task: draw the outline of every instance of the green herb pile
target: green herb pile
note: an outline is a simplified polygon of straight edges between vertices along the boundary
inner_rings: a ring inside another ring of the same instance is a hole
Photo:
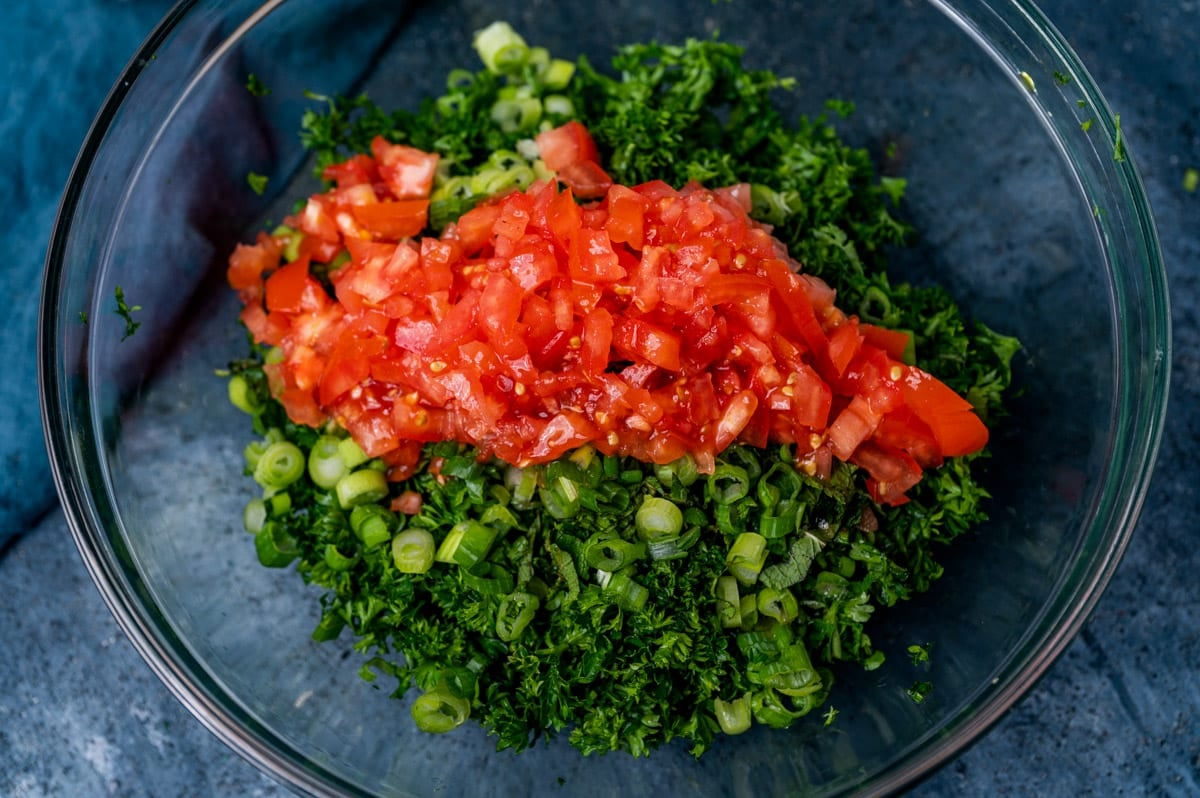
[[[901,508],[872,504],[857,467],[838,463],[826,482],[797,471],[788,448],[730,447],[712,475],[699,475],[689,458],[665,467],[601,455],[587,447],[549,465],[520,469],[477,459],[473,450],[449,443],[427,445],[415,477],[391,486],[342,431],[295,426],[269,395],[259,356],[232,364],[231,399],[252,414],[258,439],[247,448],[247,469],[265,489],[245,513],[263,564],[296,567],[305,581],[326,588],[316,640],[331,640],[348,628],[366,661],[363,677],[395,679],[395,696],[420,688],[412,713],[420,729],[446,732],[471,717],[496,736],[498,748],[522,749],[562,731],[582,753],[623,750],[639,756],[678,737],[699,757],[721,732],[736,734],[756,723],[783,728],[825,704],[838,669],[879,666],[884,658],[866,631],[874,612],[927,589],[942,574],[936,551],[984,519],[985,490],[976,480],[978,457],[957,458],[927,473]],[[446,94],[411,112],[386,113],[364,97],[332,99],[304,119],[304,136],[320,167],[366,149],[375,134],[443,155],[432,211],[436,227],[485,197],[531,181],[539,166],[527,142],[540,129],[576,117],[592,131],[613,180],[753,184],[754,217],[771,224],[800,262],[838,289],[839,305],[871,322],[913,332],[916,362],[968,397],[985,419],[998,418],[1017,342],[966,321],[943,290],[888,283],[883,254],[909,234],[890,212],[903,197],[903,180],[876,178],[867,153],[841,144],[826,116],[789,123],[774,109],[771,95],[790,86],[786,78],[743,68],[740,48],[710,39],[675,46],[642,43],[620,49],[610,78],[586,62],[560,62],[538,48],[481,50],[487,69],[451,74]],[[395,498],[420,496],[420,512],[411,515],[387,509]]]

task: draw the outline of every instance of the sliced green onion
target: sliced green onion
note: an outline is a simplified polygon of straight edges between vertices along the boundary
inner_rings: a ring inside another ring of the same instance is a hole
[[[634,612],[639,612],[645,607],[649,597],[649,591],[644,587],[622,572],[618,572],[610,575],[602,589],[607,596],[623,610]]]
[[[505,21],[497,21],[475,33],[473,44],[486,68],[494,74],[512,74],[520,71],[530,58],[530,49],[522,37]]]
[[[345,621],[343,617],[337,613],[332,611],[326,611],[322,616],[318,624],[314,629],[311,636],[314,641],[321,642],[325,642],[333,640],[337,638],[345,625]]]
[[[518,526],[519,522],[515,515],[506,507],[500,504],[494,504],[488,506],[480,516],[480,523],[489,526],[493,526],[503,533]]]
[[[585,559],[590,567],[606,571],[615,571],[625,567],[646,556],[646,544],[642,542],[632,542],[626,541],[609,533],[601,533],[590,538],[585,547]]]
[[[357,556],[344,554],[335,544],[326,544],[324,552],[324,562],[330,569],[336,572],[343,572],[349,570],[357,561]]]
[[[698,526],[693,526],[684,535],[648,542],[648,553],[651,559],[656,561],[677,559],[686,556],[688,550],[698,541],[702,529]]]
[[[728,735],[737,735],[749,730],[752,724],[751,707],[751,693],[746,693],[741,697],[730,702],[726,702],[718,698],[714,700],[714,712],[721,730]]]
[[[758,623],[759,617],[757,606],[757,599],[755,595],[750,594],[740,597],[739,612],[742,628],[752,628]]]
[[[258,408],[257,398],[251,389],[248,381],[241,373],[230,377],[228,384],[228,398],[233,405],[247,414],[254,415]]]
[[[533,468],[519,469],[514,467],[507,473],[507,479],[512,482],[513,498],[514,507],[523,508],[529,507],[532,500],[537,491],[538,483],[538,470]]]
[[[395,515],[382,506],[370,504],[353,507],[350,516],[350,525],[352,530],[367,549],[372,549],[390,540],[395,522]]]
[[[544,97],[542,101],[545,114],[549,116],[572,118],[575,116],[575,108],[570,98],[563,95],[554,94]]]
[[[347,468],[352,470],[364,463],[369,459],[355,440],[351,438],[344,438],[339,441],[338,446],[338,452],[343,462]]]
[[[726,558],[726,564],[729,571],[743,585],[752,585],[756,583],[767,557],[767,540],[760,535],[752,532],[744,532],[739,534],[729,551]]]
[[[267,521],[255,536],[255,545],[256,553],[261,564],[266,567],[279,568],[286,567],[298,556],[299,552],[297,541],[290,534],[282,524],[274,521]]]
[[[490,117],[504,132],[511,133],[532,130],[543,117],[543,108],[542,101],[535,97],[519,97],[511,99],[498,99],[492,106]]]
[[[501,603],[497,611],[496,624],[496,634],[501,640],[508,642],[518,639],[533,619],[540,604],[538,597],[530,593],[517,591],[506,597]]]
[[[734,628],[741,626],[740,600],[738,582],[733,576],[723,576],[718,578],[715,587],[720,623],[723,628]]]
[[[392,538],[391,547],[393,562],[399,572],[411,574],[425,573],[432,567],[435,557],[436,545],[432,534],[426,530],[414,528],[402,531]]]
[[[635,516],[635,526],[642,540],[653,541],[678,536],[683,526],[683,514],[679,507],[668,499],[647,496]]]
[[[262,455],[266,450],[269,444],[262,441],[252,441],[243,448],[243,457],[247,471],[252,475],[260,460]]]
[[[486,558],[499,533],[493,528],[472,520],[466,520],[454,525],[436,552],[436,561],[446,563],[456,563],[469,569]]]
[[[289,493],[285,491],[275,493],[264,499],[267,512],[270,517],[280,517],[284,516],[290,512],[292,504],[291,497]]]
[[[485,595],[505,595],[511,593],[514,588],[514,581],[511,574],[502,567],[493,563],[483,562],[470,569],[464,568],[460,569],[460,578],[465,585]]]
[[[797,599],[790,590],[765,587],[757,595],[757,606],[759,613],[771,618],[782,624],[789,624],[799,616],[799,607]]]
[[[350,469],[342,459],[339,452],[340,438],[326,435],[318,438],[309,453],[307,464],[307,468],[310,478],[317,486],[327,490],[335,487],[339,480],[349,473]]]
[[[266,489],[279,490],[287,487],[301,477],[305,470],[305,457],[299,447],[287,441],[280,441],[271,444],[263,451],[254,468],[254,480]]]
[[[690,487],[700,475],[695,460],[689,453],[682,457],[670,463],[655,466],[655,476],[664,486],[670,488],[677,482],[684,487]]]
[[[447,689],[440,686],[423,694],[415,700],[411,708],[411,714],[415,723],[420,730],[430,733],[446,733],[461,725],[468,719],[470,712],[470,703],[465,699],[454,695]]]
[[[553,91],[560,91],[566,88],[574,75],[576,67],[573,62],[562,59],[552,59],[547,66],[541,77],[542,84],[547,89]]]
[[[261,530],[267,521],[268,515],[266,504],[261,498],[253,498],[245,506],[243,512],[243,526],[247,533],[255,535]]]
[[[378,502],[385,498],[388,494],[388,487],[385,475],[377,470],[369,469],[363,469],[346,475],[337,481],[335,490],[339,503],[344,510],[361,505]]]
[[[717,504],[726,505],[731,504],[747,496],[750,490],[751,481],[747,470],[741,467],[727,464],[721,464],[715,468],[708,478],[708,494]]]
[[[544,47],[536,46],[529,49],[526,65],[535,77],[540,76],[550,64],[551,57],[548,49]]]
[[[299,257],[299,253],[300,245],[304,237],[300,232],[286,225],[279,225],[272,232],[272,236],[278,238],[284,238],[286,243],[284,244],[282,252],[285,261],[289,263],[296,261]]]
[[[796,531],[798,520],[798,508],[794,502],[786,501],[778,506],[778,514],[765,513],[760,517],[759,528],[759,533],[768,540],[781,538],[792,534]]]

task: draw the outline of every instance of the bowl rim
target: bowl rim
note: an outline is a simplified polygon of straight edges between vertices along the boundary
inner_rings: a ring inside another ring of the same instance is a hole
[[[245,719],[234,718],[194,676],[199,662],[179,664],[179,652],[165,644],[163,630],[157,626],[125,578],[79,474],[83,470],[79,447],[65,424],[64,379],[58,368],[63,357],[57,334],[59,288],[63,279],[66,244],[85,185],[110,129],[135,82],[173,32],[203,0],[180,0],[156,25],[114,83],[88,131],[70,173],[53,226],[44,266],[37,343],[39,401],[45,441],[55,484],[75,543],[92,579],[115,620],[157,677],[202,725],[261,772],[309,795],[358,794],[357,788],[312,762],[306,768],[287,744],[269,745],[261,734],[245,734]],[[945,722],[954,732],[935,741],[919,740],[887,770],[856,789],[865,795],[886,795],[925,779],[982,737],[1044,675],[1078,633],[1110,581],[1134,532],[1161,443],[1168,399],[1171,328],[1165,268],[1145,188],[1131,155],[1111,165],[1116,184],[1134,214],[1128,229],[1142,268],[1137,278],[1147,329],[1139,331],[1156,355],[1149,388],[1140,382],[1142,411],[1137,418],[1139,436],[1110,475],[1123,476],[1117,500],[1106,509],[1113,533],[1109,545],[1094,551],[1084,565],[1089,577],[1070,595],[1027,661],[966,719],[949,713]],[[1111,111],[1094,80],[1063,36],[1030,0],[965,0],[974,7],[1023,24],[1066,67],[1076,89],[1091,108],[1100,141],[1114,148],[1122,145],[1118,116]],[[1004,58],[953,0],[926,0],[969,36],[998,64],[1013,66],[1013,81],[1028,77]],[[283,5],[287,0],[267,0],[224,41],[232,41],[251,23]],[[1114,335],[1114,370],[1119,371],[1142,350],[1125,350],[1123,335]],[[1130,401],[1128,388],[1114,402],[1113,427],[1122,421],[1115,416]],[[1114,298],[1114,330],[1125,331],[1125,320],[1116,312],[1120,296]],[[1075,168],[1071,155],[1060,149],[1068,164]]]

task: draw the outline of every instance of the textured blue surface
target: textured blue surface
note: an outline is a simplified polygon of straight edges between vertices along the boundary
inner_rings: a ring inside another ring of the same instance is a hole
[[[38,277],[57,198],[86,127],[127,57],[169,5],[162,0],[48,0],[7,10],[0,32],[0,89],[6,102],[0,120],[0,206],[7,212],[0,233],[0,288],[9,299],[9,316],[0,334],[0,354],[7,366],[0,380],[0,548],[11,533],[25,532],[0,550],[0,685],[0,796],[117,796],[285,795],[286,791],[223,747],[168,694],[120,633],[84,570],[54,500],[38,428],[33,347]],[[1200,505],[1194,485],[1200,472],[1193,450],[1200,430],[1200,345],[1196,315],[1200,295],[1200,195],[1183,189],[1184,169],[1200,167],[1200,4],[1191,0],[1044,0],[1043,9],[1073,44],[1121,119],[1132,155],[1143,173],[1158,222],[1171,284],[1175,337],[1171,409],[1159,466],[1137,534],[1112,583],[1082,633],[1034,690],[981,741],[914,790],[915,795],[1198,795],[1200,791],[1200,594],[1195,587],[1200,558],[1193,541]]]

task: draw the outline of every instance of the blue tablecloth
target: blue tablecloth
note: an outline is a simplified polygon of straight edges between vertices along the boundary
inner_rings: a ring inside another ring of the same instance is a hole
[[[130,53],[171,5],[165,0],[47,0],[8,4],[0,31],[0,90],[7,101],[0,122],[0,253],[0,295],[7,297],[8,319],[0,330],[0,464],[0,647],[0,796],[115,796],[284,795],[286,791],[223,747],[167,693],[121,635],[83,569],[55,498],[41,439],[35,383],[35,322],[41,267],[58,197],[88,124]],[[1189,0],[1043,0],[1043,8],[1072,42],[1117,111],[1156,212],[1171,283],[1175,337],[1171,410],[1159,466],[1137,534],[1109,589],[1077,640],[1034,690],[986,737],[916,789],[916,795],[1200,795],[1200,593],[1195,586],[1200,563],[1193,525],[1200,516],[1200,461],[1195,454],[1200,418],[1200,340],[1195,319],[1200,296],[1200,195],[1184,188],[1185,169],[1200,168],[1200,3]]]

